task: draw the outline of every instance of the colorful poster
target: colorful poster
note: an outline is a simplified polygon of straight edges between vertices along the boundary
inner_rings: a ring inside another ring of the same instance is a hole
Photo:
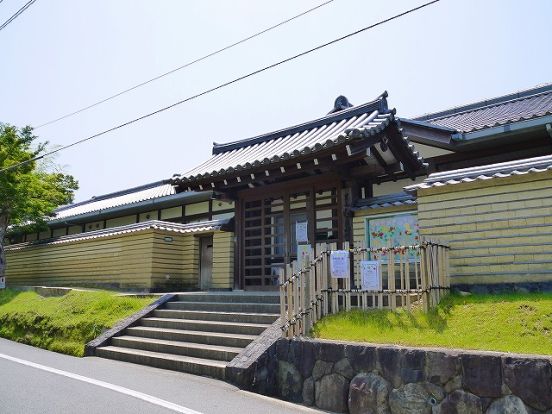
[[[308,222],[304,221],[306,222],[296,222],[296,242],[299,243],[308,243]]]
[[[350,265],[349,252],[342,250],[340,251],[331,251],[330,256],[330,272],[332,278],[350,278]]]
[[[398,215],[390,216],[379,218],[373,218],[368,220],[368,240],[370,248],[392,247],[414,245],[418,244],[419,236],[417,218],[416,214],[400,214]],[[382,258],[381,254],[372,254],[372,259],[379,260]],[[416,253],[413,249],[409,254],[410,259],[415,259]]]
[[[382,287],[381,288],[380,267],[380,261],[372,261],[364,260],[359,262],[360,265],[361,283],[362,290],[369,290],[380,291]]]

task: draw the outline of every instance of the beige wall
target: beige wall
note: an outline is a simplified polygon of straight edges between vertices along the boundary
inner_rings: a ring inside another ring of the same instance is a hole
[[[10,248],[6,250],[7,260],[7,282],[9,286],[27,285],[68,286],[115,286],[123,288],[149,288],[151,284],[151,261],[152,231],[148,230],[124,235],[104,237],[93,239],[73,241],[64,243],[50,243],[42,245],[32,245],[18,249]]]
[[[213,264],[212,287],[218,289],[229,289],[233,288],[234,280],[234,233],[230,232],[218,232],[214,234],[213,241]]]
[[[127,216],[110,219],[106,220],[106,228],[110,228],[127,225],[136,223],[136,215],[129,215],[131,216]]]
[[[418,191],[418,216],[421,235],[438,239],[450,243],[451,283],[481,284],[552,281],[552,173],[549,172],[465,183]]]
[[[199,238],[191,234],[182,234],[166,231],[156,231],[153,240],[151,265],[152,285],[155,288],[162,288],[166,286],[174,290],[196,288],[198,287],[199,269]]]
[[[185,207],[185,212],[186,216],[194,215],[197,214],[208,213],[209,209],[209,203],[210,202],[207,201],[198,203],[191,204],[187,204]]]
[[[136,232],[84,240],[77,240],[60,243],[50,243],[42,245],[31,245],[20,248],[9,247],[6,252],[7,256],[7,278],[9,286],[26,286],[31,285],[109,287],[124,289],[184,290],[198,287],[199,279],[199,236],[191,234],[184,234],[162,230],[149,229]],[[233,233],[215,232],[213,236],[213,288],[233,288]]]
[[[395,182],[392,181],[379,184],[374,184],[372,187],[373,195],[374,197],[391,194],[402,192],[404,187],[422,182],[426,177],[419,177],[415,180],[407,179],[398,180]]]
[[[182,206],[176,206],[178,207],[173,207],[161,210],[161,220],[163,220],[182,216],[182,210],[183,212]]]

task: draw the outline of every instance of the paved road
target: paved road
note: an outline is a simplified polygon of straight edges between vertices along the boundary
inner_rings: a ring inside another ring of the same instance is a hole
[[[203,414],[294,413],[319,413],[319,411],[242,391],[224,382],[180,373],[98,358],[76,358],[31,347],[0,338],[0,414],[79,414],[98,413],[137,414],[141,413],[154,414],[180,413],[187,414]]]

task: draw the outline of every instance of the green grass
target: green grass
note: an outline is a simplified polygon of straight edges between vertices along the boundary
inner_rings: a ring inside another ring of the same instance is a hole
[[[437,346],[441,347],[552,355],[552,294],[505,294],[503,295],[480,295],[464,296],[450,295],[443,300],[437,308],[427,313],[417,310],[411,312],[400,310],[395,311],[377,310],[344,312],[326,317],[317,323],[313,329],[313,336],[326,339],[380,343],[388,343],[415,346]]]
[[[84,345],[117,322],[151,303],[154,299],[150,297],[121,297],[105,291],[72,291],[63,297],[43,297],[32,291],[25,292],[10,290],[0,290],[0,337],[62,353],[78,356],[82,356],[84,351]]]

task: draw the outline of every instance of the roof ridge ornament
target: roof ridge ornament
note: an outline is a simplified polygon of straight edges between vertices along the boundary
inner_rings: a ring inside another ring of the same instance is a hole
[[[334,104],[334,108],[327,114],[330,114],[338,112],[354,106],[354,105],[349,102],[348,98],[343,95],[340,95],[335,99]]]

